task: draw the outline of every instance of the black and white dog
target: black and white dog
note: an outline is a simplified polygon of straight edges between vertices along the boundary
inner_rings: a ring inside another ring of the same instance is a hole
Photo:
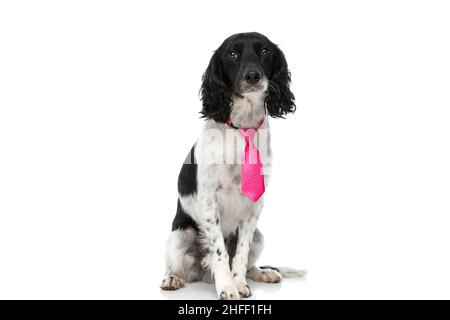
[[[227,38],[213,55],[202,80],[201,94],[203,105],[202,114],[206,121],[201,136],[190,152],[179,174],[178,187],[179,196],[177,210],[167,248],[166,263],[166,276],[161,285],[161,289],[172,290],[181,288],[185,281],[214,281],[218,297],[222,299],[238,299],[252,295],[245,278],[263,282],[279,282],[283,276],[302,276],[304,272],[286,268],[256,267],[255,263],[263,248],[263,236],[256,226],[263,207],[263,196],[252,200],[243,194],[241,188],[241,167],[246,141],[239,131],[243,128],[258,129],[252,140],[259,149],[264,178],[263,186],[267,185],[271,159],[270,139],[268,117],[281,117],[295,111],[294,95],[290,92],[290,74],[283,52],[266,37],[258,33],[240,33]]]

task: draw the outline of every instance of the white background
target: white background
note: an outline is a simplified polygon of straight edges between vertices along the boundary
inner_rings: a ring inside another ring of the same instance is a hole
[[[200,131],[198,90],[201,76],[214,49],[227,37],[235,32],[258,31],[265,34],[285,52],[293,77],[292,89],[296,96],[298,111],[287,119],[271,121],[275,158],[272,182],[266,194],[266,206],[259,224],[267,242],[260,264],[284,265],[310,269],[306,280],[290,280],[278,285],[251,285],[256,299],[362,298],[450,298],[450,58],[450,5],[444,1],[228,1],[2,1],[0,5],[0,298],[99,298],[168,299],[215,298],[212,285],[195,284],[174,293],[160,293],[159,286],[164,270],[164,245],[176,207],[176,181],[181,164]]]

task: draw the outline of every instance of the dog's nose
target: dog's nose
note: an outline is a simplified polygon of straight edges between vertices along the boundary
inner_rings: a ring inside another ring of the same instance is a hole
[[[261,73],[258,71],[250,71],[245,74],[245,80],[248,84],[253,85],[257,83],[258,83],[261,78]]]

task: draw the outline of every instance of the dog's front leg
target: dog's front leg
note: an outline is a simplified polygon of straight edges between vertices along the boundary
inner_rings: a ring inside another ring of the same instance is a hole
[[[219,298],[224,300],[233,299],[241,299],[239,292],[231,275],[229,260],[229,256],[226,249],[223,236],[220,225],[218,207],[215,194],[211,193],[206,194],[204,192],[200,200],[201,213],[197,220],[201,235],[202,246],[207,249],[206,254],[202,262],[205,267],[210,270],[215,283],[216,291]]]
[[[232,276],[240,294],[243,297],[247,297],[251,296],[251,290],[247,284],[246,279],[248,256],[250,248],[256,228],[257,223],[262,207],[262,198],[261,202],[256,204],[252,215],[247,220],[241,221],[238,227],[238,238],[236,246],[236,252],[232,262]]]

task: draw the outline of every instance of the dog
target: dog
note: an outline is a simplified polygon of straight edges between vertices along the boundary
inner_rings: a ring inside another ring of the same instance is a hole
[[[255,227],[263,207],[263,193],[268,184],[271,162],[269,118],[282,118],[296,109],[294,96],[290,89],[291,75],[283,52],[265,36],[256,32],[235,34],[226,39],[214,53],[202,78],[201,94],[202,106],[201,114],[206,120],[200,137],[189,153],[179,173],[177,211],[173,222],[166,253],[166,275],[161,285],[163,290],[175,290],[183,287],[185,282],[201,281],[214,282],[218,299],[244,299],[252,294],[246,281],[247,277],[255,281],[271,283],[279,282],[283,276],[303,276],[305,272],[288,268],[256,267],[255,264],[263,248],[263,234]]]

